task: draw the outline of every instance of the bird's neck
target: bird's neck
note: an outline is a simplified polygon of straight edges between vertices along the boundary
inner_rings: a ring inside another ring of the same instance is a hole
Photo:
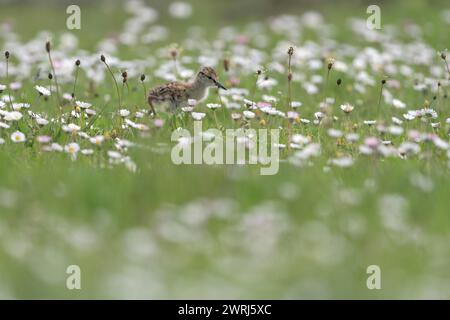
[[[194,80],[189,83],[189,96],[193,99],[195,99],[199,101],[202,100],[207,97],[208,93],[208,86],[201,82],[196,80]]]

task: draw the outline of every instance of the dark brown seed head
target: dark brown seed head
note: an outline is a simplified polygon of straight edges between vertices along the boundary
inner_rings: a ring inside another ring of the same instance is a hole
[[[51,49],[51,45],[50,41],[47,41],[45,47],[47,52],[49,53]]]
[[[80,60],[76,60],[75,64],[76,66],[80,66],[81,62]]]
[[[443,60],[446,60],[446,56],[445,52],[442,52],[441,55],[440,55]]]
[[[169,52],[171,57],[174,59],[176,59],[178,55],[178,49],[176,47],[172,47],[174,48],[171,48]]]
[[[125,80],[127,77],[127,72],[125,71],[122,72],[122,76]]]
[[[101,61],[104,62],[106,61],[106,59],[104,55],[102,54],[100,57]]]
[[[381,82],[382,85],[385,85],[386,84],[386,80],[384,78]]]
[[[53,76],[50,72],[48,75],[48,79],[52,80]]]
[[[337,83],[338,86],[340,86],[342,82],[343,81],[339,78],[336,83]]]
[[[5,58],[8,59],[9,59],[10,55],[9,51],[5,51]]]
[[[229,59],[225,58],[223,62],[224,68],[227,73],[229,70],[230,63]]]
[[[288,76],[288,81],[292,81],[292,77],[293,77],[292,73],[289,73]]]
[[[261,70],[257,70],[256,74],[257,72],[257,75],[261,75],[262,73],[262,71]]]
[[[141,81],[143,82],[144,81],[146,77],[145,74],[142,74],[140,78]]]
[[[287,52],[289,56],[292,56],[294,52],[294,48],[291,46],[290,48],[289,46],[288,52]]]

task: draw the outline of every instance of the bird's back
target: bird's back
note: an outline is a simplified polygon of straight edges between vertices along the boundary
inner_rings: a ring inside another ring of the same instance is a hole
[[[183,104],[187,101],[189,97],[187,92],[187,88],[185,83],[177,82],[172,82],[156,87],[151,90],[149,94],[149,100],[154,103],[158,104],[159,103],[167,103],[172,108],[176,108]]]

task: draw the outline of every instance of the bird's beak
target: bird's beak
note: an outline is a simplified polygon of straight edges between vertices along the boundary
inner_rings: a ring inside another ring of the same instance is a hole
[[[227,90],[227,88],[225,88],[222,84],[217,81],[215,81],[215,83],[217,87],[222,89]]]

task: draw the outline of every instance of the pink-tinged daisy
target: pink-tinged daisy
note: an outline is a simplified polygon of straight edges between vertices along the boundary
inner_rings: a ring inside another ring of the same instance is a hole
[[[162,119],[155,119],[153,123],[154,123],[155,127],[159,128],[163,127],[164,123],[164,120]]]
[[[51,142],[52,138],[50,136],[42,135],[40,136],[39,136],[35,139],[39,142],[38,143],[42,144],[46,144]]]

